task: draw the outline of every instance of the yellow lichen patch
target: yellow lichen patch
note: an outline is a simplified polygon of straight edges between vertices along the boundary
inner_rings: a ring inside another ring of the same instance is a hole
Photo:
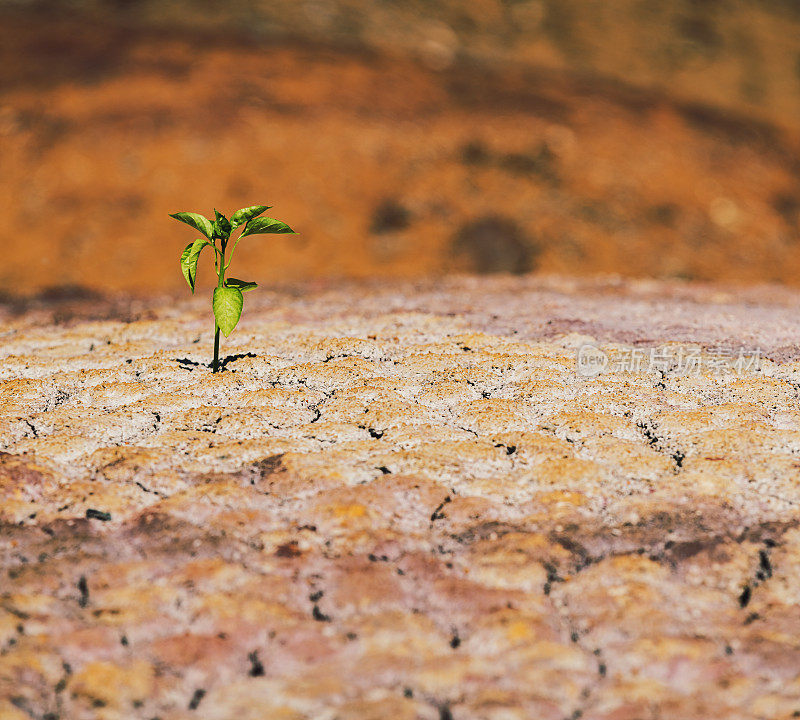
[[[601,465],[592,461],[569,457],[555,457],[539,464],[527,474],[531,480],[543,488],[566,488],[577,490],[589,489],[601,481],[608,471]]]
[[[557,435],[563,435],[572,440],[591,438],[613,435],[622,438],[631,438],[641,436],[634,422],[624,417],[608,413],[578,412],[563,411],[549,417],[545,424],[554,428]]]
[[[24,712],[20,709],[16,707],[7,699],[0,699],[0,720],[29,720],[30,715]]]
[[[557,505],[562,504],[576,506],[580,506],[586,504],[586,496],[582,493],[571,491],[554,490],[549,492],[540,493],[535,497],[540,503]]]
[[[155,686],[155,667],[143,660],[137,660],[128,665],[122,666],[109,662],[97,661],[91,662],[76,671],[68,685],[68,689],[74,696],[83,697],[93,703],[100,702],[105,706],[117,709],[130,709],[134,702],[144,700],[152,694]]]
[[[351,504],[347,505],[338,505],[330,507],[335,517],[343,519],[353,519],[365,517],[367,511],[366,506],[359,504]]]
[[[350,701],[336,707],[336,717],[342,720],[365,720],[369,718],[388,717],[398,720],[417,720],[419,716],[419,703],[407,698],[399,698],[393,697],[387,692],[385,697],[379,699]]]

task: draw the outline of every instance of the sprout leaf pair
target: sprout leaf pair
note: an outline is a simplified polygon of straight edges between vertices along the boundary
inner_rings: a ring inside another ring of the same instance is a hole
[[[215,269],[218,281],[212,297],[212,308],[215,320],[215,341],[212,368],[213,372],[219,371],[219,338],[220,330],[226,337],[231,334],[240,319],[243,307],[243,293],[255,289],[258,285],[254,282],[224,277],[236,247],[242,238],[250,235],[295,233],[292,229],[282,221],[261,215],[271,207],[258,205],[237,210],[229,219],[215,208],[213,221],[198,213],[182,212],[171,214],[173,218],[190,226],[204,235],[187,245],[180,257],[181,272],[194,294],[198,260],[205,247],[213,248],[215,256]],[[239,227],[243,228],[233,244],[229,254],[227,250],[232,233]]]

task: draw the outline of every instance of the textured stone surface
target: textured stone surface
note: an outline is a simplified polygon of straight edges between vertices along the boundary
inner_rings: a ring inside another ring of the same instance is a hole
[[[74,302],[1,311],[0,424],[0,718],[416,718],[437,720],[715,718],[787,720],[800,711],[800,522],[800,412],[797,407],[800,296],[790,291],[549,278],[480,280],[466,278],[429,285],[345,286],[248,295],[244,321],[224,347],[230,358],[222,374],[208,372],[209,318],[206,303]],[[576,348],[593,343],[613,361],[636,350],[697,353],[701,372],[667,369],[617,370],[586,379],[576,372]],[[762,361],[712,373],[713,363],[740,349],[763,354]]]

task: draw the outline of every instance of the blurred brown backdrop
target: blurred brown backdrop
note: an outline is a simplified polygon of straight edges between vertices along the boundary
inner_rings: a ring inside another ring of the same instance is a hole
[[[305,278],[427,275],[461,271],[595,273],[800,284],[800,8],[795,0],[678,0],[663,4],[642,0],[333,0],[136,1],[33,2],[0,0],[0,176],[2,260],[0,281],[7,294],[30,294],[55,285],[133,291],[179,291],[183,282],[176,259],[192,232],[166,217],[176,210],[227,211],[263,201],[301,233],[299,237],[254,237],[237,251],[236,274],[267,283]],[[200,286],[211,284],[208,267],[200,270]]]

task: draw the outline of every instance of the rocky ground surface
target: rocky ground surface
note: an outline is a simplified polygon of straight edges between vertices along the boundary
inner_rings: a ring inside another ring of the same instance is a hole
[[[787,290],[545,278],[477,280],[463,277],[438,283],[297,288],[248,295],[243,322],[227,343],[225,372],[209,372],[210,318],[205,299],[179,303],[55,299],[0,307],[0,717],[4,720],[105,718],[510,720],[781,719],[800,714],[800,408],[799,294]],[[581,357],[608,361],[599,375],[577,372],[579,348]]]

